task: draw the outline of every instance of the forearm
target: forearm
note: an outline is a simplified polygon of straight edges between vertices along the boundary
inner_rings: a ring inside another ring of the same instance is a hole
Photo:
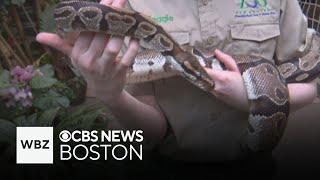
[[[292,112],[296,111],[305,106],[313,102],[315,99],[317,93],[316,86],[316,82],[311,82],[309,83],[296,83],[288,84],[288,86],[290,97],[290,106],[291,112]]]
[[[108,107],[116,118],[123,127],[130,130],[135,129],[139,129],[143,130],[145,138],[153,142],[160,142],[164,136],[166,132],[167,128],[166,120],[160,110],[153,106],[155,102],[151,97],[144,97],[144,100],[148,101],[148,103],[143,102],[134,97],[125,91],[123,91],[119,97],[109,102],[106,100],[102,100]]]

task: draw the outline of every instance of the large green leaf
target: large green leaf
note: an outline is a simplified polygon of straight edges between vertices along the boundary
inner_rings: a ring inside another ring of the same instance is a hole
[[[29,110],[26,108],[21,108],[17,107],[13,108],[7,108],[3,102],[2,100],[0,103],[0,120],[1,118],[4,119],[13,120],[14,118],[23,114],[27,112]]]
[[[25,126],[36,126],[36,125],[38,114],[36,113],[33,114],[27,117]]]
[[[98,103],[96,104],[83,104],[78,106],[73,109],[63,117],[61,117],[61,122],[58,126],[57,128],[60,129],[70,129],[68,130],[77,129],[89,129],[92,127],[93,123],[97,118],[100,114],[101,115],[105,107],[102,104]]]
[[[57,82],[57,80],[53,78],[44,76],[34,76],[30,82],[30,84],[29,82],[31,88],[34,89],[48,88],[50,87]]]
[[[53,77],[54,75],[54,71],[52,65],[48,64],[45,64],[45,65],[39,68],[42,73],[43,73],[45,77]]]
[[[40,17],[40,30],[44,32],[55,32],[55,23],[53,13],[54,15],[54,10],[55,6],[53,5],[48,6],[41,14]]]
[[[0,119],[0,143],[7,143],[11,144],[15,142],[15,138],[16,126],[15,124],[7,120]]]
[[[39,126],[52,126],[52,123],[54,119],[55,119],[60,108],[54,108],[43,112],[39,118],[36,125]]]
[[[24,116],[20,116],[16,118],[15,118],[13,122],[18,126],[22,127],[27,126],[27,120],[26,116],[22,115]]]
[[[47,93],[35,98],[33,102],[33,106],[38,108],[42,110],[46,110],[59,107],[63,107],[65,108],[69,107],[70,103],[69,99],[68,98],[57,93],[51,90]]]
[[[3,88],[5,88],[9,86],[10,84],[10,72],[6,70],[0,70],[0,89]]]

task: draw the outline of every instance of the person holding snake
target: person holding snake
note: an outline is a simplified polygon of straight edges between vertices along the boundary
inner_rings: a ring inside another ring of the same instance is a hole
[[[55,12],[58,34],[40,33],[37,37],[38,41],[59,50],[70,57],[74,66],[81,72],[88,84],[88,93],[102,101],[112,112],[117,119],[115,124],[125,129],[143,129],[145,138],[163,154],[178,160],[197,162],[222,162],[242,159],[259,154],[270,154],[280,140],[286,126],[289,114],[312,102],[316,95],[316,86],[314,80],[320,73],[320,39],[315,31],[307,28],[307,21],[296,0],[177,0],[173,1],[163,0],[148,1],[134,0],[102,0],[100,4],[81,1],[63,1],[57,7]],[[62,35],[75,31],[81,32],[72,42]]]

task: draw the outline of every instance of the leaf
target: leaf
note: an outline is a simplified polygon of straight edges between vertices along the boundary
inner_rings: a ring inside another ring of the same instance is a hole
[[[39,114],[35,113],[27,117],[26,121],[25,126],[35,126],[36,124],[37,119],[38,115]]]
[[[11,0],[11,3],[19,6],[23,5],[26,1],[27,0]]]
[[[41,14],[40,17],[40,30],[43,32],[55,32],[55,23],[53,13],[54,15],[54,10],[55,6],[53,5],[48,6]]]
[[[19,116],[21,117],[17,117],[16,120],[15,118],[13,122],[18,126],[22,126],[20,127],[26,126],[26,117],[24,116]]]
[[[5,88],[9,86],[10,84],[10,72],[6,70],[0,70],[0,88]]]
[[[36,97],[33,102],[33,106],[42,110],[46,110],[59,107],[67,108],[70,106],[70,102],[68,98],[57,93],[51,90],[47,93],[40,96],[41,97]]]
[[[42,73],[43,73],[45,77],[53,77],[54,76],[54,72],[53,68],[51,64],[45,64],[45,65],[39,68]]]
[[[92,127],[93,123],[102,112],[104,110],[104,106],[103,105],[99,103],[96,104],[88,103],[74,107],[74,109],[73,110],[66,114],[66,116],[61,118],[61,122],[57,127],[57,128],[64,129],[71,129],[69,128],[76,129],[80,128],[84,129],[88,129]]]
[[[81,115],[89,113],[93,111],[103,109],[104,107],[104,105],[103,104],[94,102],[95,103],[85,103],[77,106],[73,108],[71,112],[69,114],[68,112],[67,118],[70,119],[76,118],[77,116],[81,116]]]
[[[50,109],[42,113],[38,120],[37,125],[38,126],[52,126],[52,123],[54,119],[55,119],[57,114],[60,109],[61,108],[52,108],[54,109]]]
[[[4,101],[0,101],[0,120],[1,118],[5,119],[12,120],[18,116],[19,116],[27,112],[28,110],[25,108],[13,107],[15,108],[10,107],[12,108],[7,108],[3,102]]]
[[[34,76],[30,82],[30,84],[29,82],[31,88],[34,89],[48,88],[50,87],[57,82],[57,80],[53,78],[49,77],[41,76]]]
[[[0,143],[5,143],[14,144],[15,142],[16,125],[13,123],[7,120],[0,119]]]
[[[67,129],[71,130],[72,129],[84,129],[88,130],[92,127],[93,123],[98,117],[101,113],[101,110],[97,110],[89,113],[84,113],[80,116],[75,117],[77,118],[71,119],[66,119],[68,120],[64,122],[66,123],[61,124],[58,128]]]

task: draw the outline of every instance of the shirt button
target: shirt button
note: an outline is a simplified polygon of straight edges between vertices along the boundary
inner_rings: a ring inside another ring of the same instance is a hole
[[[204,6],[208,5],[208,0],[202,0],[203,5],[206,5]]]
[[[215,38],[212,36],[210,36],[207,40],[207,44],[209,45],[213,45],[214,43]]]

